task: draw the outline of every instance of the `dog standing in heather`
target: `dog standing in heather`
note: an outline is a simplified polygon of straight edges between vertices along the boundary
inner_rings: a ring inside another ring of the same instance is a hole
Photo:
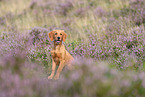
[[[68,69],[72,69],[72,67],[71,63],[74,59],[70,54],[65,48],[66,47],[62,44],[62,40],[64,43],[67,36],[67,34],[62,30],[54,30],[50,32],[49,31],[48,35],[51,41],[54,41],[54,46],[51,52],[52,60],[52,71],[50,76],[48,76],[48,79],[52,79],[54,77],[54,80],[55,79],[59,79],[60,74],[62,70],[64,67],[65,66],[69,67],[68,68]],[[58,65],[58,68],[56,72],[56,75],[54,76],[55,73],[56,65]]]

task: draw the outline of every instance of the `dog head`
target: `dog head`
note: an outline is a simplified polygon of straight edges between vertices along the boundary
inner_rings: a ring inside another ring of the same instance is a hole
[[[57,44],[61,44],[63,40],[65,43],[65,40],[67,36],[67,34],[63,31],[65,30],[54,30],[50,32],[49,31],[48,35],[51,41],[55,40],[53,41]]]

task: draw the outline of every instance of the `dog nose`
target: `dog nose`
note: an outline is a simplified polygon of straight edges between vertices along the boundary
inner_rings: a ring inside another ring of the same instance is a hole
[[[60,37],[56,37],[59,39],[60,39]]]

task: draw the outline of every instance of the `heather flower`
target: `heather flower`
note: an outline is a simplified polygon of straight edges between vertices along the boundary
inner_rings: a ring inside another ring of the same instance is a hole
[[[68,71],[65,71],[63,76],[64,77],[60,78],[59,83],[57,83],[57,86],[55,90],[56,90],[59,92],[59,96],[68,96],[78,94],[76,95],[83,96],[95,96],[99,95],[104,96],[108,95],[111,96],[115,96],[113,95],[119,96],[123,95],[130,94],[130,92],[128,93],[125,91],[128,89],[130,90],[131,84],[134,83],[139,83],[139,80],[141,80],[137,78],[138,80],[133,80],[135,74],[137,73],[129,71],[128,71],[125,73],[121,72],[121,71],[109,69],[108,66],[103,63],[96,64],[92,59],[82,59],[82,57],[80,62],[79,58],[80,59],[78,56],[76,61],[77,62],[73,64],[77,67],[76,68],[75,70],[68,73]],[[81,73],[77,73],[77,77],[79,75],[80,77],[74,80],[73,81],[74,77],[71,76],[74,76],[76,72],[83,72]],[[140,84],[139,88],[143,87]],[[134,86],[138,85],[139,84],[134,84]],[[113,93],[112,91],[115,89],[115,90]],[[126,89],[122,91],[121,91],[122,89]],[[65,83],[65,86],[62,84]],[[137,94],[139,93],[138,91]],[[138,73],[137,75],[139,75]],[[135,93],[134,95],[136,95]],[[93,69],[95,70],[92,70]],[[113,85],[110,85],[111,84]],[[73,92],[70,92],[71,91]]]
[[[97,7],[94,12],[95,15],[101,17],[107,15],[107,12],[101,7]]]
[[[81,17],[85,15],[86,15],[86,9],[84,8],[78,8],[75,13],[76,16],[81,16]]]
[[[62,20],[62,25],[67,26],[69,26],[73,21],[70,19],[65,19],[67,20]]]
[[[6,23],[5,19],[4,19],[0,17],[0,25],[5,25]]]
[[[68,11],[73,7],[72,2],[70,0],[66,0],[68,1],[64,3],[60,3],[58,6],[57,4],[56,11],[57,12],[63,15],[67,15]]]
[[[131,1],[130,4],[131,5],[130,8],[131,12],[132,10],[131,15],[131,16],[137,25],[141,25],[140,24],[145,22],[145,6],[144,8],[145,2],[142,0],[133,0],[135,1]]]

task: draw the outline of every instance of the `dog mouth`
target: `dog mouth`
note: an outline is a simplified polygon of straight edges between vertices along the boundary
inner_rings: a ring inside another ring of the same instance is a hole
[[[56,40],[55,39],[56,43],[60,43],[60,40]]]

